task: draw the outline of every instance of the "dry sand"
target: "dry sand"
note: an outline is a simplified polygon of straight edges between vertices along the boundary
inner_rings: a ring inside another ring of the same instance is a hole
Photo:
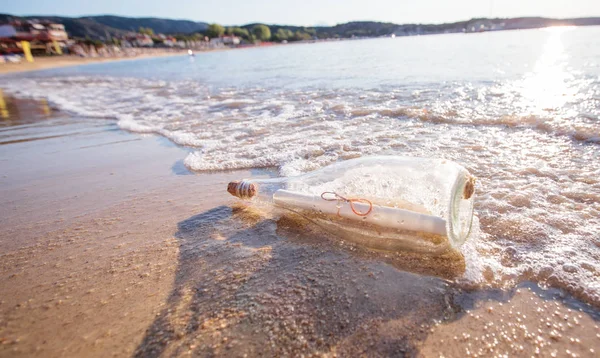
[[[546,291],[527,283],[517,291],[479,288],[471,292],[456,285],[451,279],[462,272],[460,259],[437,259],[373,252],[332,237],[296,218],[277,218],[241,205],[224,190],[230,180],[269,173],[250,171],[192,174],[181,163],[187,151],[155,136],[141,136],[120,131],[112,121],[72,118],[46,112],[42,103],[9,100],[9,108],[19,108],[20,118],[14,115],[0,124],[0,143],[0,357],[127,356],[348,356],[398,356],[449,357],[509,355],[514,356],[597,356],[600,346],[597,311],[554,290]]]
[[[85,58],[79,56],[71,55],[44,57],[35,57],[34,62],[30,63],[24,60],[19,63],[4,63],[0,64],[0,74],[23,72],[39,70],[96,63],[118,61],[156,57],[175,56],[187,54],[187,51],[179,50],[146,49],[145,51],[134,56],[114,57],[89,57]]]

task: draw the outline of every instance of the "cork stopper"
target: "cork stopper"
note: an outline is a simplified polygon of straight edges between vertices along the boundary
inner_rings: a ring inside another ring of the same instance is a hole
[[[242,199],[250,199],[254,197],[257,193],[258,189],[256,184],[252,183],[251,183],[244,180],[240,181],[233,181],[228,184],[227,191],[232,195]]]
[[[472,176],[469,176],[465,185],[463,193],[463,198],[466,200],[470,199],[474,193],[475,189],[475,186],[476,178]]]

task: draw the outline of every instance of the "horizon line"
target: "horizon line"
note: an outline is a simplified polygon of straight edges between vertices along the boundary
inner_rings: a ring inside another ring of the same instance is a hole
[[[412,22],[399,23],[376,20],[350,20],[332,25],[306,25],[290,24],[259,22],[248,22],[243,24],[227,25],[215,22],[199,20],[195,20],[180,18],[174,18],[151,16],[131,16],[112,14],[107,13],[101,14],[75,15],[77,16],[39,14],[17,15],[6,13],[0,13],[2,15],[21,17],[51,17],[74,18],[72,19],[91,17],[108,16],[135,19],[158,19],[176,21],[187,21],[196,23],[217,24],[226,27],[241,27],[258,24],[285,27],[283,26],[298,27],[308,27],[312,28],[319,27],[332,27],[344,24],[356,22],[367,22],[384,23],[398,25],[439,25],[466,22],[477,19],[496,20],[522,19],[531,18],[539,18],[553,20],[570,20],[596,18],[600,18],[600,15],[563,18],[559,18],[539,16],[534,15],[511,17],[475,17],[465,20],[461,20],[446,22],[433,22],[429,23],[423,22]]]

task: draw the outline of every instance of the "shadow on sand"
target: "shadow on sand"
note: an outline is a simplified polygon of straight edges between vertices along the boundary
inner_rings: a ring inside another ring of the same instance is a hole
[[[430,275],[440,273],[436,261],[418,263],[416,259],[406,261],[407,257],[368,251],[335,240],[297,218],[271,220],[248,208],[221,206],[179,222],[176,236],[180,242],[179,265],[172,291],[164,308],[147,331],[135,354],[138,358],[190,354],[197,356],[295,356],[319,353],[335,353],[339,356],[414,356],[417,352],[417,343],[427,337],[432,322],[458,318],[463,308],[473,305],[475,300],[493,297],[501,301],[511,299],[511,292],[494,291],[487,295],[480,290],[475,298],[449,284],[446,279],[434,276],[424,276],[404,271],[409,265],[413,271]],[[444,276],[461,275],[465,262],[445,263]]]

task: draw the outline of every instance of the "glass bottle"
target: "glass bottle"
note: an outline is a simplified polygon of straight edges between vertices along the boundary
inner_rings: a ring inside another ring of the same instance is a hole
[[[376,156],[359,158],[341,162],[295,177],[268,179],[246,179],[229,183],[228,192],[244,200],[271,205],[294,212],[343,238],[377,249],[388,250],[408,250],[435,253],[445,252],[448,248],[459,248],[470,234],[472,222],[475,178],[462,166],[450,160],[393,156]]]

